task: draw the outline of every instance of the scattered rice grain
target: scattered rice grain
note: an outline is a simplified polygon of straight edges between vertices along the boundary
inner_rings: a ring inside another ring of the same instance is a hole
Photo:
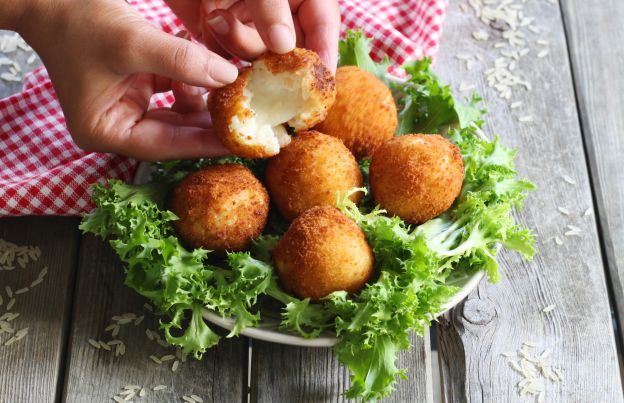
[[[190,397],[194,400],[199,403],[203,403],[203,399],[202,398],[198,396],[193,394],[194,395],[190,395]]]
[[[190,403],[195,403],[194,399],[190,398],[192,397],[186,396],[182,396],[182,398],[185,402]]]
[[[7,303],[6,308],[7,309],[5,310],[10,311],[14,305],[16,301],[15,298],[13,298]]]
[[[567,175],[562,175],[562,179],[569,184],[574,185],[576,185],[576,181],[574,179]]]
[[[152,388],[153,391],[158,391],[166,389],[168,387],[165,385],[157,385]]]
[[[529,115],[525,116],[522,116],[518,118],[518,121],[522,123],[531,122],[533,121],[533,117]]]
[[[13,292],[10,286],[5,286],[5,290],[8,297],[11,298],[13,297]]]
[[[90,338],[89,340],[88,338],[88,343],[92,345],[94,348],[99,349],[101,348],[100,344],[95,340]]]
[[[153,355],[150,355],[149,358],[154,362],[159,365],[163,364],[162,363],[160,359]]]
[[[560,212],[565,215],[569,216],[570,215],[570,211],[567,208],[563,207],[558,207],[559,212]]]
[[[146,332],[145,330],[146,335],[150,341],[153,341],[154,340],[154,336],[151,330],[150,329],[146,329]]]
[[[546,313],[550,312],[556,308],[556,306],[557,305],[554,304],[550,305],[546,307],[541,311],[545,313]]]
[[[19,289],[14,292],[15,295],[23,294],[29,291],[29,288],[28,287],[24,287],[24,288]]]
[[[167,355],[163,355],[160,359],[161,362],[164,362],[172,360],[176,358],[174,355],[168,354]]]
[[[179,366],[179,362],[181,361],[175,360],[174,363],[173,363],[171,368],[172,372],[176,372]]]
[[[584,217],[591,215],[592,211],[592,208],[587,208],[583,214]]]
[[[549,50],[547,49],[543,49],[545,50],[540,51],[537,56],[538,58],[542,58],[546,57],[549,53]]]
[[[148,303],[144,303],[143,307],[147,310],[151,312],[153,312],[153,307]]]
[[[144,319],[145,318],[143,314],[142,316],[138,317],[134,322],[134,325],[139,325]]]

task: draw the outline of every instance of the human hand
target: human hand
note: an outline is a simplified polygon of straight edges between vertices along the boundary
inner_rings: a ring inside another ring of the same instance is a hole
[[[340,21],[340,13],[337,0],[165,0],[197,40],[204,43],[207,47],[222,55],[233,55],[245,60],[251,60],[268,49],[277,53],[284,53],[293,49],[295,45],[316,51],[324,62],[332,71],[336,70]]]
[[[34,0],[31,7],[23,14],[15,28],[40,55],[49,73],[63,109],[68,127],[76,144],[85,150],[111,152],[144,160],[209,157],[229,154],[228,150],[213,136],[210,118],[199,87],[219,87],[234,81],[237,76],[237,67],[200,45],[165,33],[149,23],[137,12],[123,1],[97,0]],[[147,111],[152,94],[173,89],[176,101],[172,108]]]

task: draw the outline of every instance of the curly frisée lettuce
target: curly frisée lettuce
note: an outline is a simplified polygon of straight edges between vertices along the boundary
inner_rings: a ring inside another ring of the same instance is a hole
[[[167,192],[188,173],[207,165],[226,161],[246,164],[261,178],[265,162],[237,159],[219,160],[178,161],[161,164],[151,183],[135,186],[111,180],[107,186],[95,185],[93,198],[98,208],[83,220],[81,230],[111,238],[110,244],[125,264],[125,284],[152,301],[162,314],[161,326],[169,343],[198,358],[220,338],[202,318],[202,309],[208,308],[227,318],[234,318],[235,324],[228,337],[236,336],[246,327],[255,326],[261,318],[260,295],[282,303],[282,328],[308,338],[318,337],[323,331],[334,331],[341,339],[334,349],[338,358],[351,372],[351,384],[345,396],[365,401],[380,399],[391,393],[397,380],[408,375],[396,365],[398,353],[410,347],[410,330],[422,335],[457,289],[454,285],[457,279],[480,270],[485,270],[491,283],[499,280],[498,264],[495,257],[499,247],[515,250],[530,258],[533,254],[533,234],[515,223],[511,211],[521,206],[527,192],[535,188],[529,181],[517,179],[513,161],[516,152],[503,146],[497,138],[490,143],[481,136],[481,121],[485,112],[478,107],[479,97],[474,97],[466,104],[461,104],[430,70],[430,60],[424,59],[404,66],[408,77],[403,81],[388,81],[399,107],[399,127],[397,135],[414,132],[443,133],[460,149],[464,162],[465,176],[461,194],[449,211],[419,226],[409,226],[397,217],[389,217],[368,198],[357,206],[344,195],[338,195],[339,208],[362,228],[375,255],[375,280],[354,296],[340,291],[327,296],[322,305],[290,296],[281,289],[272,265],[271,253],[284,229],[283,219],[271,215],[264,235],[255,240],[249,253],[229,253],[226,259],[211,258],[209,250],[186,250],[175,235],[171,222],[178,218],[165,207]],[[340,44],[340,63],[356,65],[386,79],[387,61],[376,63],[369,57],[369,41],[360,33],[350,32]],[[368,163],[363,160],[360,164],[367,184]],[[365,188],[351,190],[366,192]]]

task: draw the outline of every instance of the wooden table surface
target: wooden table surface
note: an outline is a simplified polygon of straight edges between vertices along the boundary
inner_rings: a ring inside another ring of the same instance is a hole
[[[557,5],[545,0],[518,1],[540,30],[541,46],[531,39],[529,55],[518,61],[517,71],[532,80],[532,91],[515,91],[513,101],[523,101],[523,107],[514,110],[486,82],[484,70],[493,64],[502,50],[494,46],[501,36],[490,29],[489,39],[476,41],[471,34],[485,27],[462,2],[451,2],[436,70],[458,90],[462,83],[473,84],[486,100],[489,111],[487,133],[499,133],[505,143],[518,149],[518,171],[536,183],[540,190],[530,195],[517,219],[534,229],[538,237],[538,255],[528,263],[512,252],[500,254],[502,281],[494,287],[484,280],[466,300],[438,321],[437,339],[442,401],[449,402],[537,402],[536,396],[518,396],[517,384],[522,378],[500,353],[517,351],[525,341],[535,342],[537,351],[551,350],[549,361],[563,372],[562,382],[546,383],[545,402],[622,402],[621,355],[624,304],[624,171],[621,167],[624,143],[624,3],[620,0],[566,0]],[[188,360],[172,371],[175,358],[158,365],[148,357],[177,354],[146,335],[146,330],[158,328],[158,319],[145,308],[143,299],[123,285],[122,267],[105,242],[77,232],[78,218],[56,217],[1,218],[0,238],[19,245],[37,245],[42,257],[23,268],[0,272],[1,317],[9,301],[5,285],[15,291],[30,284],[45,266],[49,271],[43,282],[24,294],[14,295],[16,301],[10,311],[21,315],[12,321],[16,329],[29,328],[27,337],[6,347],[7,334],[0,334],[0,402],[107,402],[126,385],[133,384],[147,388],[147,396],[139,401],[173,402],[193,393],[207,402],[344,402],[341,392],[348,386],[348,371],[340,366],[329,350],[289,347],[244,339],[227,339],[207,353],[202,361]],[[430,338],[413,337],[413,349],[401,356],[401,365],[409,369],[407,381],[401,381],[389,402],[428,402],[434,400]],[[90,346],[88,339],[111,341],[110,331],[105,331],[113,316],[128,313],[146,317],[140,324],[124,324],[116,337],[127,347],[124,356]],[[481,55],[470,70],[461,52]],[[568,224],[581,228],[579,236],[564,236]],[[0,87],[2,96],[20,89],[16,85]],[[518,117],[531,115],[533,122],[520,122]],[[167,385],[163,391],[150,390],[154,385]],[[553,305],[553,311],[543,312],[544,307]],[[548,53],[539,51],[547,44]]]

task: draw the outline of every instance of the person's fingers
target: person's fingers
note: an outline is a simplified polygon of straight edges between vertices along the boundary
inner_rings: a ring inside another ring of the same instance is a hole
[[[340,26],[340,11],[336,0],[303,0],[298,4],[294,4],[305,38],[305,47],[317,52],[328,68],[335,72],[337,63],[338,45]]]
[[[206,87],[219,87],[231,83],[237,78],[238,70],[234,65],[199,44],[170,35],[150,26],[136,31],[134,35],[128,38],[130,42],[126,47],[127,55],[122,55],[127,61],[128,73],[148,72],[167,77],[190,85]]]
[[[235,4],[239,2],[239,0],[202,0],[202,6],[206,14],[208,14],[215,10],[222,9],[227,9],[231,7]]]
[[[305,34],[304,34],[300,24],[298,15],[293,15],[293,19],[294,27],[296,35],[296,46],[301,48],[305,47]]]
[[[252,21],[252,18],[246,3],[243,1],[239,1],[229,6],[228,10],[234,17],[245,24]]]
[[[143,119],[130,129],[113,139],[107,151],[141,160],[152,161],[188,158],[216,157],[230,155],[229,149],[222,145],[211,130],[193,127],[180,126],[153,119]]]
[[[207,109],[207,106],[203,96],[205,92],[205,89],[198,87],[188,85],[178,81],[172,81],[172,90],[175,101],[171,109],[176,112],[185,113],[202,111]]]
[[[168,108],[162,108],[158,109],[154,109],[149,111],[144,115],[144,119],[151,119],[178,126],[195,127],[197,128],[212,129],[212,122],[210,114],[208,111],[198,111],[194,112],[180,113]]]
[[[184,25],[192,34],[195,38],[199,34],[200,26],[198,11],[203,0],[164,0],[167,4],[181,21],[182,21]],[[214,3],[214,0],[210,1]]]
[[[206,17],[205,24],[206,28],[219,44],[231,54],[245,60],[252,60],[267,50],[262,39],[259,34],[255,29],[244,24],[237,19],[228,10],[215,10]]]
[[[274,52],[282,54],[290,51],[294,49],[296,42],[291,10],[289,5],[288,0],[245,0],[246,5],[259,33],[268,49]]]

